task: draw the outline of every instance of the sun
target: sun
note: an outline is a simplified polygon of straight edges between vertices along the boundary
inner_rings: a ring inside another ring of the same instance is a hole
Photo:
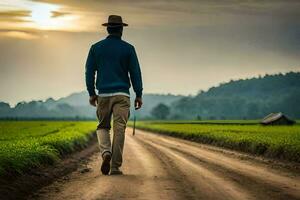
[[[42,29],[46,29],[55,26],[55,21],[52,17],[52,13],[53,11],[57,11],[59,8],[59,6],[58,5],[43,3],[38,3],[40,4],[35,4],[31,6],[31,19],[34,24],[38,27]]]
[[[78,19],[77,15],[70,14],[57,17],[58,16],[54,16],[54,13],[60,12],[62,8],[60,5],[45,3],[35,3],[30,6],[31,15],[29,19],[33,24],[34,27],[38,29],[47,30],[72,30],[76,29],[76,23],[74,23],[76,19]]]
[[[31,15],[29,19],[32,23],[33,27],[38,29],[45,30],[76,30],[77,26],[76,20],[78,19],[78,16],[71,14],[60,16],[59,17],[55,16],[54,17],[54,13],[60,12],[63,8],[59,5],[55,4],[43,3],[38,3],[36,2],[30,6]]]
[[[12,12],[21,13],[21,16],[17,15],[13,18],[19,20],[12,21],[0,20],[0,25],[4,24],[5,26],[10,27],[17,27],[16,29],[26,30],[51,31],[72,31],[74,32],[84,30],[82,20],[84,16],[82,13],[67,6],[62,4],[58,4],[41,2],[30,0],[7,0],[7,4],[5,0],[4,5],[8,6],[7,11],[8,13]],[[21,37],[26,35],[19,32],[11,32],[7,35],[11,36],[15,35]],[[0,10],[1,12],[2,3],[0,3]],[[4,34],[0,32],[1,36]]]
[[[48,25],[49,21],[51,21],[52,11],[54,11],[55,10],[53,5],[49,5],[42,4],[38,5],[37,5],[33,7],[32,6],[31,18],[34,23],[39,26],[43,27]]]

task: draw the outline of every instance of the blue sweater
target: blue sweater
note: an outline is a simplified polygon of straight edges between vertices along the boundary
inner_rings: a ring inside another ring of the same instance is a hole
[[[85,73],[87,90],[90,96],[96,95],[95,90],[95,74],[97,74],[96,81],[96,88],[99,94],[111,93],[120,92],[124,92],[129,94],[130,80],[133,86],[134,91],[137,97],[141,97],[143,88],[142,85],[142,80],[140,67],[134,47],[117,36],[109,35],[107,38],[96,43],[91,46],[86,63],[86,69]]]

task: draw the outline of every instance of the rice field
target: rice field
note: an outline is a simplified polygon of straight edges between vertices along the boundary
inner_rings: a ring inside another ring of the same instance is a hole
[[[227,148],[246,152],[258,155],[292,161],[300,162],[300,125],[298,124],[291,126],[263,126],[254,121],[243,121],[239,120],[237,121],[208,121],[202,122],[193,121],[189,123],[188,121],[138,121],[136,124],[136,128],[142,129],[159,133],[191,140],[203,143],[210,144]],[[132,127],[132,122],[129,123]]]
[[[11,174],[21,174],[30,169],[44,165],[51,164],[60,159],[62,155],[69,153],[84,147],[92,136],[93,131],[96,129],[96,123],[92,122],[52,121],[0,121],[0,175]]]
[[[8,174],[21,174],[29,170],[45,165],[52,164],[58,160],[64,155],[85,147],[87,143],[91,138],[93,133],[96,128],[96,122],[60,121],[0,121],[0,176]],[[243,121],[239,120],[237,121],[140,121],[136,122],[136,127],[142,129],[200,142],[219,146],[274,158],[277,158],[291,161],[300,162],[300,125],[288,126],[264,126],[258,125],[256,121]],[[128,124],[132,127],[132,121]]]

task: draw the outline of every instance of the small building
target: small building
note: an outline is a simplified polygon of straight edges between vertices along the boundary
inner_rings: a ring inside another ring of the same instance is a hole
[[[281,112],[279,113],[272,113],[263,118],[261,122],[259,122],[263,125],[291,125],[295,124],[295,121],[291,119],[290,119],[282,113]]]

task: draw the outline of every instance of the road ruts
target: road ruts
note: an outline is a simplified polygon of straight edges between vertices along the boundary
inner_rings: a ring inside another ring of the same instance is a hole
[[[166,136],[158,135],[143,131],[137,130],[135,136],[132,136],[132,131],[129,127],[126,132],[126,142],[124,151],[123,176],[102,176],[99,169],[100,163],[100,159],[98,151],[88,160],[86,166],[61,179],[39,191],[30,198],[33,199],[137,199],[166,200],[193,199],[214,199],[218,200],[245,199],[300,199],[300,180],[299,173],[291,172],[270,167],[267,163],[259,162],[257,160],[239,153],[183,140]],[[87,168],[86,173],[81,173]]]

